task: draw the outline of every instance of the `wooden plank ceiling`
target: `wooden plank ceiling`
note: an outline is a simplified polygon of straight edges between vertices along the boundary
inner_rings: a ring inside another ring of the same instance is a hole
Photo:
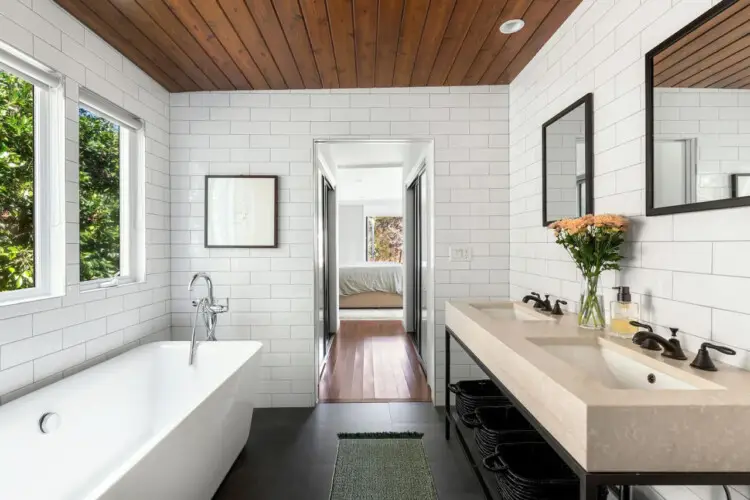
[[[582,0],[55,0],[63,7],[112,45],[171,92],[207,90],[372,87],[507,84],[520,72]],[[498,29],[502,21],[523,18],[527,27],[513,35],[501,34]]]
[[[656,87],[707,88],[750,89],[750,0],[740,0],[654,57],[654,83]]]

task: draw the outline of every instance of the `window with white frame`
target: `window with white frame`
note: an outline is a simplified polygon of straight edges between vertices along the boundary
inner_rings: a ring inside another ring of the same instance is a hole
[[[8,303],[64,294],[65,280],[65,202],[64,198],[65,178],[63,149],[64,135],[64,99],[60,75],[4,43],[0,42],[0,303]]]
[[[79,90],[79,230],[80,282],[92,287],[103,287],[143,280],[142,217],[143,196],[140,191],[142,158],[142,122],[134,116],[86,89]]]

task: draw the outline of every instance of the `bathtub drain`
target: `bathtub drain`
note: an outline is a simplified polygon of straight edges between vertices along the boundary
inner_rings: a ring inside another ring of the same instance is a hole
[[[52,432],[56,430],[60,427],[61,421],[61,417],[57,413],[51,412],[47,412],[40,417],[39,422],[39,427],[42,433],[46,434]]]

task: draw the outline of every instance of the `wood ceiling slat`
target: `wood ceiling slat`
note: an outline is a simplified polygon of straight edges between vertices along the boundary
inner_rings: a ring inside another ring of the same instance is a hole
[[[193,80],[153,43],[117,9],[107,0],[82,0],[80,1],[101,18],[106,20],[108,25],[165,72],[185,90],[199,90],[198,86]]]
[[[441,41],[449,23],[455,4],[456,0],[442,0],[438,1],[432,1],[429,8],[422,37],[417,54],[416,61],[412,75],[411,86],[422,86],[426,85],[439,50]]]
[[[263,36],[288,86],[295,89],[300,89],[305,87],[299,70],[275,11],[269,0],[244,0]]]
[[[581,0],[55,0],[171,91],[208,90],[416,86],[506,83],[529,61]],[[527,27],[517,35],[503,35],[497,30],[501,21],[524,18]],[[719,81],[729,77],[730,69],[726,66],[721,73],[710,77],[697,70],[681,78],[699,77]],[[693,51],[701,42],[695,37],[674,50],[674,54]],[[723,23],[715,22],[714,27],[738,22],[725,14]],[[739,0],[748,9],[740,12],[750,12],[750,0]],[[666,56],[663,64],[672,64]]]
[[[750,78],[750,59],[744,59],[741,63],[735,66],[735,69],[739,69],[738,71],[720,80],[714,82],[710,85],[715,88],[741,88],[745,84],[747,79]]]
[[[224,64],[231,65],[238,74],[239,71],[224,50],[223,59],[217,58],[220,62],[218,67],[210,55],[206,52],[174,14],[159,0],[135,0],[167,34],[204,72],[218,89],[230,89],[235,87],[226,76],[227,68],[219,68]]]
[[[732,76],[750,66],[750,59],[747,57],[741,57],[741,53],[738,57],[731,57],[719,62],[720,66],[714,66],[704,71],[678,83],[676,86],[681,87],[694,87],[696,88],[723,87],[717,83],[728,79],[728,82],[732,82]]]
[[[511,37],[500,32],[499,27],[501,23],[511,19],[526,18],[525,14],[533,0],[509,0],[505,6],[497,22],[496,30],[491,33],[477,53],[467,72],[462,81],[463,85],[476,85],[502,50]]]
[[[680,71],[672,71],[671,67],[669,71],[673,75],[666,80],[654,78],[655,87],[671,87],[676,85],[694,75],[699,75],[699,78],[705,78],[713,72],[718,71],[734,63],[734,61],[747,57],[750,52],[750,36],[746,36],[714,52],[708,50],[702,55],[696,54],[690,57],[688,61],[675,64],[673,68],[681,67]],[[706,47],[706,49],[711,49],[711,47]]]
[[[272,4],[303,80],[305,88],[313,89],[322,88],[321,77],[313,54],[311,44],[300,8],[298,0],[273,0]]]
[[[216,0],[189,0],[237,64],[254,89],[266,89],[270,88],[268,81],[249,51]],[[187,0],[169,0],[170,4],[178,2],[187,2]]]
[[[300,5],[305,24],[322,82],[324,88],[339,88],[338,73],[332,43],[329,21],[326,7],[325,0],[301,0]]]
[[[523,18],[526,23],[526,27],[517,33],[510,35],[502,35],[509,38],[501,50],[496,56],[479,81],[482,84],[495,84],[508,66],[515,58],[526,43],[530,40],[538,26],[542,23],[558,2],[558,0],[534,0],[529,7]]]
[[[186,0],[143,0],[150,3],[156,3],[163,2],[174,16],[182,22],[184,26],[188,26],[192,32],[194,38],[219,66],[236,89],[251,89],[251,85],[230,54],[220,42],[196,9]]]
[[[443,37],[437,56],[428,80],[428,85],[443,85],[467,35],[470,27],[481,5],[482,0],[460,0],[455,7],[448,26]]]
[[[398,52],[396,57],[393,82],[393,86],[402,87],[408,86],[410,83],[421,38],[427,17],[428,10],[430,5],[430,0],[406,0],[403,17],[402,25],[398,45]]]
[[[253,59],[271,88],[276,89],[286,89],[288,86],[277,65],[266,42],[248,8],[243,0],[218,0],[219,5],[248,52]]]
[[[213,90],[217,88],[215,84],[203,72],[152,18],[140,5],[132,0],[108,0],[135,25],[139,28],[141,32],[155,44],[161,48],[172,61],[176,64],[202,89],[207,88]]]
[[[395,66],[404,7],[404,0],[380,0],[379,4],[378,19],[377,48],[375,82],[375,87],[390,87],[393,83]]]
[[[705,23],[698,29],[685,36],[658,54],[654,58],[654,64],[657,64],[668,58],[686,46],[693,43],[709,31],[717,27],[736,13],[740,11],[750,4],[747,0],[741,0],[728,8],[720,14]],[[718,28],[724,32],[729,31],[725,28]],[[705,43],[697,46],[695,50],[705,45]]]
[[[668,78],[669,70],[680,62],[699,52],[704,54],[713,48],[714,51],[733,42],[750,33],[750,28],[744,26],[750,18],[750,7],[709,30],[700,29],[701,35],[682,47],[667,58],[663,58],[657,63],[655,57],[654,70],[655,78],[660,81]]]
[[[660,71],[655,70],[654,81],[656,86],[672,85],[673,78],[677,78],[679,81],[684,78],[684,73],[688,70],[696,69],[695,65],[708,59],[717,60],[716,57],[719,53],[722,57],[727,57],[743,47],[743,42],[746,42],[750,33],[750,23],[745,23],[727,32],[712,43],[694,52],[687,56],[681,57],[670,66]]]
[[[78,19],[83,22],[98,35],[106,40],[115,48],[170,92],[179,92],[184,90],[180,85],[137,49],[127,40],[116,32],[96,14],[78,0],[55,0],[59,4]]]
[[[357,88],[357,73],[352,4],[351,0],[327,0],[327,10],[330,23],[331,35],[337,68],[340,87],[345,88]]]
[[[370,88],[375,86],[375,76],[377,41],[378,21],[378,0],[353,0],[354,21],[355,31],[355,45],[357,64],[357,83],[359,88]]]
[[[475,57],[491,33],[499,27],[499,19],[507,2],[506,0],[484,0],[481,5],[470,27],[445,81],[446,85],[460,85]]]
[[[534,56],[552,36],[559,27],[577,7],[579,3],[577,0],[560,0],[529,40],[503,72],[496,82],[498,84],[509,84],[523,69]]]

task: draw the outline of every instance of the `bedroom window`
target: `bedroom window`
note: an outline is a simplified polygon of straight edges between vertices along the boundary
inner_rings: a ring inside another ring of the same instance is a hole
[[[378,217],[366,217],[366,262],[383,262],[402,263],[403,257],[403,217],[385,216]]]

